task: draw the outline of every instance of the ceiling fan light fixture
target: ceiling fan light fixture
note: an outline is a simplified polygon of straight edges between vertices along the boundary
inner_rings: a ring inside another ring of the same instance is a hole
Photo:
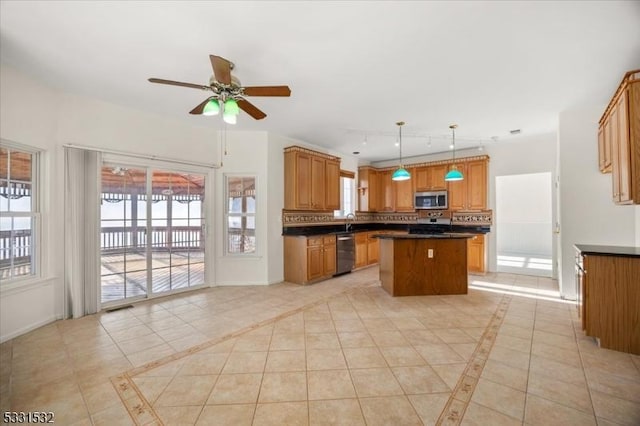
[[[236,115],[232,114],[230,114],[225,111],[225,112],[223,115],[223,119],[225,123],[234,125],[237,124],[237,113]]]
[[[231,98],[230,98],[225,101],[224,106],[224,114],[237,115],[239,114],[239,107],[236,100]]]
[[[207,104],[205,106],[203,110],[202,115],[209,116],[214,116],[219,114],[220,110],[220,105],[218,99],[214,98],[211,98]]]

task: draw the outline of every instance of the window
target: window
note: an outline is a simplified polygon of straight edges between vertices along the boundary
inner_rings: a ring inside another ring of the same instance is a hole
[[[37,184],[38,154],[21,148],[15,148],[4,144],[0,149],[0,282],[4,283],[17,278],[24,278],[36,275],[37,271],[36,257],[37,227],[39,218],[38,209]]]
[[[340,185],[341,205],[341,209],[334,211],[334,217],[345,217],[351,213],[355,213],[355,176],[352,172],[342,171],[341,169]]]
[[[252,254],[256,252],[255,220],[256,216],[256,194],[255,177],[245,177],[227,176],[226,181],[227,203],[226,234],[227,240],[226,253],[231,254]]]

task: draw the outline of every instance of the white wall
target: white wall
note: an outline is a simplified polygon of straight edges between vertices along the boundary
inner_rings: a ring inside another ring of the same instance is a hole
[[[0,74],[0,138],[42,149],[44,164],[41,191],[43,195],[42,277],[20,288],[8,290],[0,285],[0,340],[3,341],[63,316],[64,195],[63,144],[73,144],[203,163],[217,163],[220,158],[219,134],[215,124],[201,120],[178,121],[136,110],[53,90],[3,64]],[[232,284],[237,282],[263,284],[281,280],[282,254],[270,259],[267,255],[272,234],[277,233],[277,243],[281,244],[281,223],[269,221],[267,213],[278,210],[278,218],[282,207],[282,177],[270,186],[267,164],[272,158],[268,156],[268,138],[265,132],[228,132],[228,156],[224,157],[224,168],[210,172],[215,187],[214,200],[216,204],[213,217],[208,218],[215,232],[214,237],[217,243],[214,281],[208,284]],[[263,213],[258,219],[262,258],[229,259],[221,256],[221,231],[223,220],[221,206],[223,194],[221,177],[223,173],[247,173],[257,175],[261,192],[258,207]],[[55,105],[45,113],[37,109],[41,105]],[[282,174],[281,165],[274,175]],[[280,159],[283,151],[278,148]]]
[[[612,187],[611,174],[601,174],[598,169],[597,135],[598,121],[604,109],[605,105],[575,108],[562,112],[559,117],[559,135],[560,205],[561,256],[560,289],[564,298],[575,299],[574,276],[574,244],[588,244],[633,246],[637,239],[636,221],[638,207],[615,205],[612,201]]]

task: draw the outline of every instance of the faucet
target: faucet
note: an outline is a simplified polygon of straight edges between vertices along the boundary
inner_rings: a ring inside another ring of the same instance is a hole
[[[347,232],[351,231],[353,221],[356,220],[356,216],[352,213],[348,213],[346,217],[345,230]],[[351,223],[350,221],[351,219]]]

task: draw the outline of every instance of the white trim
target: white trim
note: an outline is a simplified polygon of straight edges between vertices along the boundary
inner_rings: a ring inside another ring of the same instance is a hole
[[[259,186],[259,179],[256,173],[232,173],[223,173],[223,237],[224,235],[222,257],[224,258],[259,259],[263,258],[260,241],[257,234],[258,224],[258,199],[261,189]],[[254,231],[255,237],[255,251],[248,253],[229,253],[228,248],[229,238],[228,234],[229,222],[229,217],[253,217],[255,227]],[[255,187],[255,213],[230,213],[228,203],[229,194],[228,181],[229,177],[236,178],[253,178]]]
[[[106,154],[111,154],[119,156],[130,157],[155,161],[159,161],[163,162],[208,168],[209,169],[216,169],[222,167],[217,164],[199,162],[187,160],[174,159],[152,155],[147,155],[101,148],[74,144],[63,144],[63,147],[73,148],[77,148],[92,151],[97,151]]]
[[[48,324],[52,323],[58,320],[62,319],[62,317],[58,315],[53,315],[37,322],[21,328],[10,333],[6,335],[0,336],[0,343],[3,343],[7,341],[41,327]]]

